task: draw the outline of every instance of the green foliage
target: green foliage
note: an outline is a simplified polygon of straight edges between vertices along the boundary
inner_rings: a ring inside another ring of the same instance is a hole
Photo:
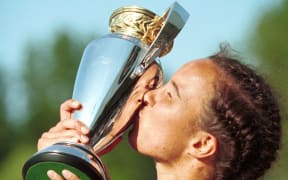
[[[287,70],[288,68],[288,45],[287,41],[288,33],[288,1],[286,0],[284,4],[276,9],[271,10],[270,12],[264,15],[261,19],[251,42],[252,53],[256,54],[261,64],[262,68],[269,73],[269,79],[280,94],[282,101],[287,108],[288,106],[288,94],[287,96],[288,88]]]
[[[288,135],[287,131],[288,125],[287,119],[288,99],[288,70],[288,45],[287,41],[288,33],[288,1],[285,0],[282,5],[274,9],[273,9],[262,17],[261,18],[251,41],[251,49],[252,53],[256,55],[257,59],[259,59],[260,67],[265,73],[268,80],[272,85],[279,97],[280,104],[282,105],[283,113],[282,112],[283,120],[283,145],[282,149],[280,153],[279,160],[274,166],[270,173],[266,177],[266,179],[287,179],[288,175],[287,169],[288,165]]]
[[[27,127],[30,138],[36,140],[44,130],[46,130],[59,120],[59,106],[65,99],[71,98],[74,80],[85,44],[72,39],[70,35],[61,31],[56,36],[51,45],[47,44],[35,44],[35,43],[28,48],[27,53],[26,63],[24,71],[24,79],[26,83],[28,102],[28,117],[29,121]]]
[[[5,163],[1,164],[0,167],[0,175],[1,179],[6,180],[18,180],[22,179],[22,173],[21,175],[22,170],[22,166],[27,159],[36,149],[35,145],[29,144],[17,144],[17,147],[15,143],[14,146],[14,148],[7,154],[4,160]]]
[[[4,98],[6,93],[5,92],[6,88],[4,81],[4,73],[1,73],[4,71],[0,71],[0,109],[2,110],[0,114],[0,142],[1,146],[0,151],[0,163],[6,155],[10,149],[11,144],[6,142],[9,137],[10,132],[11,134],[11,130],[7,123],[5,108],[5,104],[4,103],[5,99]],[[1,70],[1,66],[0,68]]]

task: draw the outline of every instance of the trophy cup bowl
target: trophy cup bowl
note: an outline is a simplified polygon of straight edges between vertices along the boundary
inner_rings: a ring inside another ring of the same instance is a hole
[[[74,119],[78,119],[84,123],[90,130],[90,140],[88,145],[84,145],[70,142],[60,142],[46,148],[34,154],[24,165],[22,171],[23,179],[30,180],[34,180],[48,179],[47,175],[47,170],[53,170],[60,174],[63,169],[69,170],[83,180],[94,179],[106,180],[105,169],[101,160],[96,154],[100,153],[118,138],[133,122],[133,116],[141,106],[141,102],[134,100],[142,97],[145,92],[148,91],[147,86],[155,76],[160,76],[160,81],[162,76],[159,66],[155,64],[155,59],[168,53],[171,49],[173,45],[173,41],[185,24],[189,15],[179,4],[175,2],[170,7],[162,16],[158,16],[154,13],[146,9],[135,6],[129,6],[120,8],[114,11],[109,19],[111,33],[90,42],[85,49],[78,70],[74,86],[72,98],[77,100],[82,103],[83,108],[73,114]],[[152,84],[157,86],[161,81]]]

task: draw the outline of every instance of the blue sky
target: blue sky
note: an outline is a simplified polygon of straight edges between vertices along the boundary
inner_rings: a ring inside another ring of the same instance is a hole
[[[0,3],[0,61],[4,64],[6,69],[17,70],[21,65],[21,56],[24,50],[25,45],[30,41],[36,41],[49,42],[49,40],[57,30],[64,28],[68,28],[77,33],[85,35],[97,33],[101,35],[108,33],[108,20],[113,10],[122,6],[129,5],[138,5],[151,10],[160,15],[175,1],[169,0],[163,0],[159,1],[151,0],[107,0],[103,1],[89,0],[57,0],[42,1],[32,0],[2,0]],[[190,18],[182,31],[177,38],[172,52],[161,60],[166,68],[173,71],[189,60],[195,59],[207,56],[217,51],[219,43],[224,41],[230,43],[235,49],[245,52],[245,39],[254,29],[258,17],[267,11],[272,7],[280,4],[281,0],[240,0],[236,1],[220,0],[177,0],[190,14]]]

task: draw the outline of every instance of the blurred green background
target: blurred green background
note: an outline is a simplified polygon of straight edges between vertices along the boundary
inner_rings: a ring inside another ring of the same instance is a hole
[[[83,50],[89,41],[100,36],[100,34],[80,34],[70,28],[64,28],[54,33],[49,41],[32,39],[33,37],[26,43],[25,48],[20,56],[21,68],[17,70],[18,77],[16,80],[14,71],[7,71],[4,66],[0,66],[0,107],[2,110],[0,114],[0,178],[7,180],[21,179],[21,168],[24,163],[36,150],[36,143],[42,132],[46,131],[58,121],[59,117],[59,105],[65,100],[71,97],[75,76]],[[283,111],[283,146],[279,156],[278,160],[264,178],[267,180],[283,180],[288,178],[288,147],[287,120],[288,98],[288,11],[288,0],[284,0],[279,6],[271,7],[258,17],[246,37],[241,43],[245,50],[245,62],[252,63],[258,71],[264,74],[264,75],[273,86],[279,98]],[[132,150],[125,140],[116,149],[103,157],[104,162],[107,164],[111,178],[116,180],[127,179],[156,179],[153,163],[150,159],[139,155]],[[17,114],[24,111],[21,122],[14,123],[19,119]],[[215,26],[225,26],[225,24],[211,24],[211,30]],[[13,92],[18,93],[17,98],[10,97]],[[171,75],[171,71],[167,71],[166,77]],[[226,42],[230,39],[222,39]],[[17,109],[20,107],[24,109]],[[10,94],[9,98],[6,97]]]

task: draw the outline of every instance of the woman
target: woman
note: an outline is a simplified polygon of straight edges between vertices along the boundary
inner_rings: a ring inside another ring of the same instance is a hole
[[[166,179],[256,179],[262,176],[276,158],[281,138],[280,112],[277,101],[273,95],[269,86],[264,80],[248,67],[231,58],[227,57],[224,49],[219,53],[208,58],[189,62],[173,75],[170,81],[161,87],[148,91],[143,95],[142,106],[134,119],[134,127],[129,134],[129,142],[136,151],[155,160],[157,175],[157,180]],[[78,121],[66,120],[53,127],[59,130],[56,132],[50,131],[39,140],[38,148],[40,149],[65,138],[74,138],[74,136],[65,136],[65,132],[72,130],[82,135],[83,139],[78,140],[83,143],[88,143],[87,134],[89,130],[81,131]],[[62,117],[70,117],[71,113],[80,108],[80,104],[68,101],[63,104],[61,110]],[[49,172],[50,179],[57,179],[54,172]],[[69,175],[73,180],[73,174],[64,171],[64,175]]]

